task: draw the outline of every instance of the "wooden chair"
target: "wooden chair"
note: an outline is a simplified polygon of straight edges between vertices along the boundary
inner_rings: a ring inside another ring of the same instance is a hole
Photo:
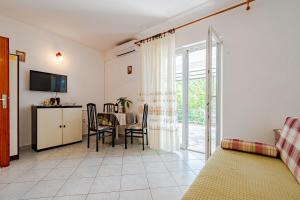
[[[138,124],[130,125],[129,126],[125,128],[125,149],[127,149],[127,136],[130,132],[131,141],[131,145],[133,142],[133,137],[142,138],[143,151],[144,149],[144,135],[146,135],[146,143],[148,146],[148,135],[147,124],[148,110],[148,106],[149,105],[145,104],[144,105],[143,115],[142,124]]]
[[[89,149],[90,145],[90,136],[92,135],[96,135],[96,150],[98,153],[98,142],[102,136],[103,142],[104,144],[104,138],[108,136],[112,136],[112,147],[114,147],[115,139],[115,128],[114,128],[111,126],[103,126],[99,124],[99,121],[97,112],[96,105],[92,103],[88,103],[87,105],[88,123],[88,142],[87,146]],[[110,135],[105,135],[105,133],[110,133]],[[91,132],[94,132],[94,134],[91,134]]]
[[[105,103],[103,108],[103,112],[108,113],[118,113],[118,104],[110,103]]]

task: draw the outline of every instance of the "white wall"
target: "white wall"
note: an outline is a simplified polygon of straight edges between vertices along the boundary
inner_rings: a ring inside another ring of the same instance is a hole
[[[131,111],[135,112],[137,111],[138,99],[139,90],[141,82],[140,77],[140,67],[141,63],[140,56],[140,52],[139,51],[123,56],[116,58],[110,54],[106,56],[107,60],[105,62],[105,102],[109,103],[110,102],[115,103],[119,97],[128,97],[128,99],[132,100],[133,104],[130,108]],[[132,74],[127,74],[127,66],[132,66]]]
[[[58,94],[61,99],[62,103],[67,102],[73,102],[84,106],[89,102],[96,102],[100,110],[104,101],[104,60],[100,52],[56,35],[4,17],[0,17],[0,35],[10,39],[10,53],[15,53],[15,50],[26,51],[26,63],[20,63],[20,146],[31,145],[31,104],[40,104],[44,99],[52,97],[56,93],[29,91],[29,70],[38,70],[53,73],[64,74],[68,76],[68,92],[64,94]],[[55,56],[57,51],[61,51],[64,57],[63,62],[58,63]]]
[[[300,51],[300,44],[299,40],[300,30],[299,22],[300,16],[298,9],[300,6],[300,1],[296,0],[291,0],[288,2],[280,0],[258,0],[253,3],[251,11],[247,12],[244,7],[217,16],[177,31],[176,32],[176,46],[178,47],[200,41],[205,40],[207,36],[208,25],[212,25],[222,37],[224,42],[223,105],[223,137],[238,138],[269,143],[273,143],[274,139],[272,129],[282,127],[285,116],[300,116],[300,103],[299,105],[300,93],[299,89],[300,83],[300,60],[298,55]],[[173,27],[191,19],[203,16],[210,10],[218,10],[213,7],[220,6],[212,1],[209,8],[200,10],[189,15],[185,15],[183,18],[177,17],[159,26],[154,27],[144,32],[137,35],[138,38],[148,36]],[[135,62],[134,58],[130,58],[131,62]],[[121,59],[117,65],[122,65]],[[107,71],[111,67],[105,66]]]

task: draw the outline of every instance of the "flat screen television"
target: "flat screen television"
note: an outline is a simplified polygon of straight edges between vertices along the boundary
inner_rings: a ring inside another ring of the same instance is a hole
[[[30,90],[37,91],[44,91],[57,92],[66,93],[67,91],[67,76],[63,75],[49,73],[30,70]]]

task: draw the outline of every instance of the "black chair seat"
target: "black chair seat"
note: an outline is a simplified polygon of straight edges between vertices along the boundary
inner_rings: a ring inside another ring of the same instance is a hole
[[[98,126],[98,130],[103,131],[111,131],[111,127],[107,126],[100,126],[102,125]]]

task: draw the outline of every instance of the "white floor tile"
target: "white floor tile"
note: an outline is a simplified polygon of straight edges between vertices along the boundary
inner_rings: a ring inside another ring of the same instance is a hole
[[[41,169],[54,168],[61,162],[63,161],[61,160],[42,160],[44,161],[39,161],[35,164],[33,168],[36,169]]]
[[[97,176],[117,176],[121,175],[122,169],[122,165],[104,165],[106,166],[101,166],[98,172]]]
[[[168,188],[163,188],[151,189],[151,193],[153,198],[153,200],[165,200],[169,199],[176,200],[180,200],[182,196],[182,194],[178,187],[166,187]]]
[[[81,163],[79,166],[79,167],[94,166],[100,166],[102,162],[103,158],[85,158]]]
[[[116,156],[121,157],[123,156],[124,150],[122,149],[112,149],[114,150],[107,151],[105,156],[108,157]]]
[[[129,149],[125,150],[123,155],[126,156],[141,156],[141,152],[139,150],[133,149]]]
[[[94,194],[90,194],[88,195],[86,200],[119,200],[119,192],[114,192],[110,193],[104,193]]]
[[[72,175],[71,178],[89,178],[96,177],[97,174],[100,167],[101,166],[88,166],[86,167],[78,167]]]
[[[187,160],[187,162],[186,162],[189,167],[193,170],[200,170],[204,167],[205,163],[205,161],[203,160]]]
[[[195,175],[198,176],[201,171],[202,170],[192,170]]]
[[[144,149],[146,150],[142,151],[141,152],[142,157],[144,155],[158,155],[157,151],[149,149]]]
[[[95,153],[95,142],[93,139],[91,143],[91,147],[88,150],[86,140],[83,143],[70,145],[41,152],[35,152],[31,150],[21,151],[20,160],[12,161],[10,167],[0,169],[0,200],[18,200],[22,198],[27,198],[31,200],[61,200],[110,199],[119,199],[120,192],[120,199],[152,199],[149,184],[152,190],[158,194],[152,198],[163,198],[164,194],[168,190],[162,190],[162,187],[177,187],[181,194],[189,187],[184,184],[190,184],[197,174],[202,168],[204,164],[203,154],[198,154],[194,152],[185,151],[181,151],[174,153],[169,153],[162,151],[151,150],[147,148],[143,152],[140,144],[129,145],[127,150],[124,149],[124,145],[117,145],[113,148],[109,145],[104,145],[100,144],[100,151]],[[55,198],[51,197],[55,194]]]
[[[179,188],[182,194],[183,194],[188,190],[190,186],[179,186]]]
[[[182,172],[173,172],[171,173],[173,178],[174,178],[177,184],[177,185],[182,186],[187,185],[191,185],[195,179],[196,177],[196,175],[191,171],[186,171]]]
[[[79,179],[71,179],[67,180],[67,181],[60,190],[57,195],[58,196],[75,195],[83,194],[87,194],[88,193],[91,186],[94,180],[94,178],[83,178]]]
[[[123,164],[135,164],[137,163],[142,164],[143,162],[142,157],[138,155],[139,156],[124,156],[123,159]]]
[[[161,162],[158,162],[154,163],[145,163],[144,165],[147,173],[167,173],[168,171],[164,164]]]
[[[98,177],[95,179],[93,184],[90,190],[90,193],[94,193],[109,192],[120,191],[121,181],[121,176],[110,176],[108,177]]]
[[[133,164],[124,164],[122,170],[122,175],[131,174],[145,174],[146,172],[144,165],[145,164],[140,163],[137,163]]]
[[[135,190],[131,191],[126,191],[120,192],[120,200],[152,200],[152,199],[151,195],[150,190]]]
[[[0,191],[6,186],[9,184],[0,184]]]
[[[36,183],[37,182],[24,182],[20,183],[12,183],[8,185],[2,190],[0,192],[0,199],[3,200],[17,200],[20,198],[33,187]]]
[[[149,183],[150,188],[167,187],[173,186],[177,186],[175,181],[169,173],[158,173],[154,174],[147,174],[147,176]]]
[[[122,157],[105,157],[103,160],[102,165],[122,165],[123,159]]]
[[[122,176],[121,183],[121,190],[134,190],[145,189],[149,188],[149,187],[146,175],[140,174],[138,175],[126,175]]]
[[[73,152],[66,158],[69,159],[80,159],[86,157],[87,153],[88,152],[82,152],[78,151],[80,152]]]
[[[15,180],[15,182],[19,182],[32,181],[38,181],[45,177],[51,170],[52,169],[32,169],[30,170],[25,172],[24,175],[21,176]]]
[[[173,161],[165,162],[164,164],[166,168],[170,171],[187,171],[192,169],[185,163],[187,162],[182,161],[178,160],[180,161]]]
[[[18,178],[24,175],[28,170],[19,169],[13,168],[6,168],[0,172],[0,183],[11,183],[13,182]]]
[[[162,161],[159,155],[155,154],[156,155],[143,155],[142,158],[144,163],[147,163],[160,162]]]
[[[76,167],[81,163],[83,159],[79,158],[80,159],[68,159],[64,160],[56,166],[58,167],[56,168],[61,168],[68,167],[66,168]]]
[[[55,197],[51,200],[85,200],[86,199],[86,195],[75,195],[71,196],[67,196],[59,197]]]
[[[53,197],[58,191],[61,188],[65,181],[63,180],[51,180],[47,181],[41,181],[39,182],[21,198],[25,199],[29,199],[47,197]]]
[[[101,151],[97,152],[89,152],[86,156],[86,158],[103,158],[105,156],[105,152]]]
[[[75,168],[54,168],[56,169],[52,169],[48,175],[43,178],[43,180],[50,180],[61,179],[65,180],[68,179],[75,170]]]
[[[36,163],[36,161],[35,160],[31,160],[25,159],[27,160],[16,160],[11,162],[11,167],[17,169],[28,170],[32,168],[33,168]]]
[[[165,162],[173,161],[177,161],[181,160],[181,156],[177,154],[169,153],[165,154],[162,154],[160,155],[161,159]]]

